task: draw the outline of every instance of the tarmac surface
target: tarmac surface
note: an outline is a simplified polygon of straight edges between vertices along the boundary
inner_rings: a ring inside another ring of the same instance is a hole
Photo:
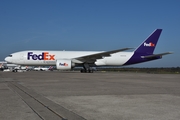
[[[180,120],[180,74],[157,74],[113,72],[102,72],[88,73],[70,72],[46,71],[42,72],[38,71],[32,71],[28,72],[17,73],[7,72],[0,72],[0,120]]]

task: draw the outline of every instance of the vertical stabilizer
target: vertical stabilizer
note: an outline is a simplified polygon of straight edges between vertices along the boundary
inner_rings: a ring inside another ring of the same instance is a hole
[[[155,48],[157,44],[159,38],[162,31],[162,29],[156,29],[142,44],[137,48],[136,49],[134,52],[143,53],[153,54]]]

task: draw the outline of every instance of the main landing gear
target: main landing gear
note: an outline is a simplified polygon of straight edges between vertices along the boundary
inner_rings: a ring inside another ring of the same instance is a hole
[[[83,63],[83,68],[85,69],[81,69],[81,71],[79,72],[84,73],[93,73],[93,69],[88,65],[90,64],[85,63],[84,65]]]

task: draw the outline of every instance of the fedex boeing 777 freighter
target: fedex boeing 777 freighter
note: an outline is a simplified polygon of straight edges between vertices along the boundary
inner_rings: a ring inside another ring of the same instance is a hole
[[[90,67],[97,66],[121,66],[134,64],[144,62],[150,61],[158,59],[161,59],[163,55],[170,54],[170,52],[168,52],[157,54],[153,54],[155,48],[157,44],[159,38],[162,31],[162,29],[156,29],[143,43],[132,52],[121,52],[123,51],[131,49],[132,48],[126,48],[109,51],[62,51],[34,50],[22,51],[14,53],[13,53],[5,58],[5,62],[6,61],[10,63],[21,65],[44,66],[55,66],[58,68],[56,69],[65,70],[69,70],[77,66],[82,66],[84,69],[81,70],[81,72],[93,72],[92,68]]]

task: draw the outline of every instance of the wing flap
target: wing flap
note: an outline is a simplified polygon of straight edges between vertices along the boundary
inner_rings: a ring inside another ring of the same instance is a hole
[[[156,57],[160,56],[161,58],[163,55],[172,54],[172,52],[166,52],[164,53],[156,54],[145,56],[141,56],[141,58],[147,58],[147,59]]]

